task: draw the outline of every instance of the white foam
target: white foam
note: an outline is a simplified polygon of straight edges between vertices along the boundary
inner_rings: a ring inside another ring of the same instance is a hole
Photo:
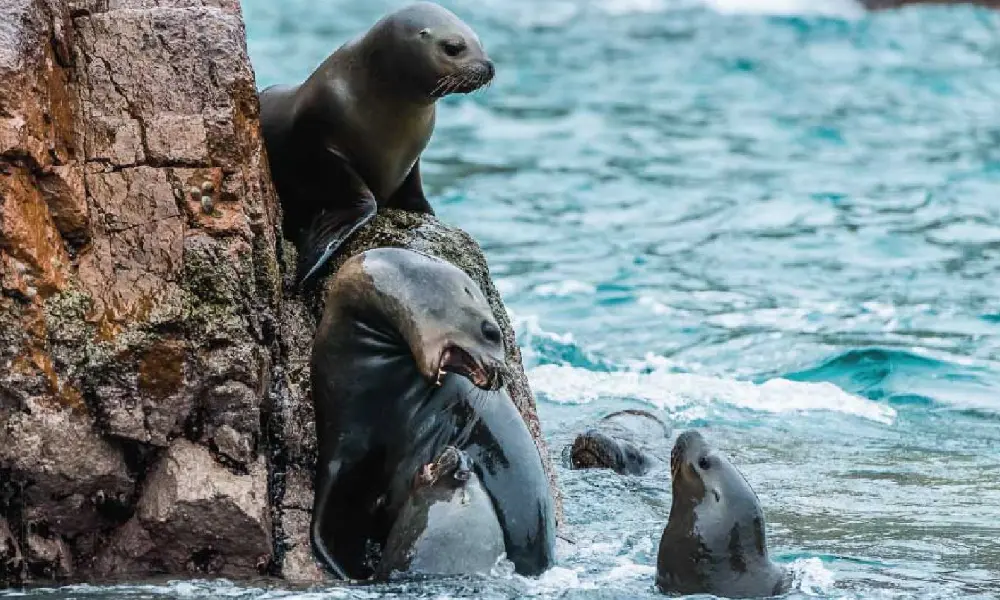
[[[575,280],[566,280],[562,281],[543,284],[538,285],[535,289],[535,293],[541,296],[556,297],[564,297],[576,295],[588,295],[596,292],[596,288],[594,285]]]
[[[508,312],[511,318],[514,330],[519,334],[525,337],[527,343],[533,338],[538,338],[551,340],[560,344],[569,345],[575,344],[575,339],[571,331],[563,334],[546,330],[541,327],[539,319],[537,315],[520,315],[509,309]],[[526,351],[526,347],[521,350]]]
[[[708,7],[722,14],[757,14],[787,16],[802,15],[820,15],[853,19],[860,18],[866,13],[861,5],[853,0],[702,0]]]
[[[675,308],[658,300],[652,296],[644,295],[640,295],[638,299],[639,305],[649,308],[656,316],[675,316],[687,313],[686,312]]]
[[[655,578],[656,570],[655,566],[638,564],[622,557],[616,557],[615,561],[616,563],[607,574],[605,578],[610,581],[625,581],[632,580],[651,581]]]
[[[826,568],[820,559],[815,558],[797,560],[788,565],[793,577],[793,587],[799,591],[811,595],[828,595],[834,591],[835,581],[834,573]]]
[[[595,3],[597,7],[607,13],[615,16],[639,13],[650,13],[663,12],[668,8],[670,3],[666,0],[599,0]]]
[[[592,590],[598,588],[593,582],[581,581],[580,574],[583,568],[571,568],[556,566],[549,569],[536,578],[521,578],[527,585],[528,596],[544,596],[548,597],[564,593],[567,589],[580,590]]]
[[[741,408],[773,413],[824,411],[844,413],[888,424],[892,423],[896,413],[892,408],[848,393],[833,384],[825,382],[813,383],[795,382],[780,378],[757,384],[751,382],[660,370],[649,372],[626,370],[614,372],[597,372],[565,365],[541,365],[528,370],[528,376],[533,389],[548,401],[566,404],[585,404],[601,398],[628,398],[644,401],[684,418],[697,418],[709,406],[719,403]]]

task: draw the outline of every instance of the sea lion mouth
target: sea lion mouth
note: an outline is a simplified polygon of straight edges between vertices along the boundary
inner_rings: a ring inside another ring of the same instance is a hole
[[[701,436],[694,432],[685,432],[680,435],[676,441],[671,452],[671,458],[670,463],[671,471],[671,475],[674,480],[678,479],[682,473],[684,464],[687,460],[688,451],[696,440],[696,435],[698,440]]]
[[[439,361],[436,384],[440,385],[441,379],[446,372],[451,372],[466,377],[478,388],[489,391],[496,391],[505,384],[505,373],[503,368],[495,365],[486,365],[459,346],[449,345],[444,350]]]
[[[492,63],[484,60],[482,63],[462,69],[458,72],[447,75],[440,78],[430,93],[432,98],[441,98],[454,93],[465,94],[473,92],[492,83],[495,73],[495,69]]]
[[[423,487],[430,487],[435,485],[444,478],[449,477],[457,484],[463,484],[471,479],[472,469],[468,455],[454,446],[447,446],[434,462],[425,464],[415,476],[413,482],[413,489],[417,490]]]

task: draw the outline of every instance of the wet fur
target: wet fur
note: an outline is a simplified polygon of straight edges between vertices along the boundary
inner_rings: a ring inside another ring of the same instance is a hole
[[[317,555],[332,572],[346,578],[363,579],[371,576],[399,511],[410,494],[413,476],[450,444],[466,452],[474,462],[476,474],[491,499],[503,532],[507,555],[521,574],[537,574],[552,565],[555,539],[553,501],[534,441],[506,391],[477,389],[466,377],[448,372],[437,387],[422,364],[433,364],[435,351],[449,339],[459,340],[471,353],[488,355],[502,361],[504,347],[476,337],[481,321],[493,319],[488,305],[481,293],[464,273],[448,263],[406,250],[380,249],[364,253],[347,261],[332,282],[312,353],[312,384],[319,449],[312,540]]]
[[[690,431],[679,436],[672,453],[671,462],[673,497],[669,520],[661,538],[658,552],[656,581],[659,589],[665,593],[688,594],[706,593],[731,598],[764,597],[781,594],[789,588],[790,578],[786,571],[769,560],[767,549],[764,516],[757,497],[743,475],[725,456],[710,448],[698,432]],[[698,464],[704,459],[707,469]]]
[[[283,207],[284,231],[298,248],[297,280],[304,281],[316,276],[347,241],[383,207],[433,214],[422,188],[419,159],[433,132],[436,116],[435,101],[448,93],[467,93],[492,81],[494,70],[475,33],[455,15],[434,3],[418,2],[385,16],[363,35],[341,46],[300,86],[272,86],[260,92],[261,124],[273,180]],[[460,56],[451,57],[442,50],[444,43],[461,42],[465,48]]]

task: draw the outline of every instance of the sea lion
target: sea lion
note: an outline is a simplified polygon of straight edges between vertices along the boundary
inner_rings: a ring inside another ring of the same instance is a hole
[[[472,466],[472,459],[464,452],[449,445],[434,462],[425,466],[414,478],[414,488],[392,527],[374,579],[385,580],[396,574],[423,575],[452,575],[490,572],[505,551],[503,533],[490,500]]]
[[[783,594],[790,586],[790,577],[787,571],[770,561],[767,550],[764,516],[757,497],[742,473],[722,454],[712,449],[697,431],[688,431],[678,436],[671,454],[672,490],[673,498],[668,523],[663,533],[658,550],[656,583],[661,592],[683,594],[710,594],[732,598],[763,597]]]
[[[464,272],[449,263],[408,249],[378,248],[350,258],[329,283],[322,319],[313,343],[311,377],[318,446],[316,489],[311,537],[315,553],[336,575],[361,580],[372,575],[391,529],[409,495],[414,475],[450,445],[466,452],[473,462],[473,468],[492,502],[503,533],[506,555],[520,574],[539,574],[553,563],[555,532],[553,500],[538,450],[520,414],[503,387],[506,372],[503,336],[480,289]]]
[[[658,417],[646,410],[628,409],[606,415],[593,427],[577,436],[569,450],[570,465],[573,469],[610,468],[620,474],[643,475],[655,468],[666,465],[669,429]]]
[[[473,92],[491,81],[496,71],[473,30],[451,12],[432,2],[417,2],[383,17],[369,31],[337,48],[300,86],[271,86],[260,93],[261,126],[272,175],[284,212],[284,230],[299,250],[298,281],[303,281],[319,271],[353,233],[374,217],[379,206],[433,214],[422,188],[419,158],[431,138],[436,118],[436,101],[449,94]]]

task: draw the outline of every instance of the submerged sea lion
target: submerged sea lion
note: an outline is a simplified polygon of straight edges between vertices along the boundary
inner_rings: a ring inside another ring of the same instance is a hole
[[[380,553],[410,493],[414,475],[450,445],[466,452],[496,512],[507,556],[520,574],[538,574],[553,564],[555,532],[553,499],[537,448],[521,416],[504,388],[505,358],[503,338],[488,303],[476,284],[461,270],[447,262],[410,250],[379,248],[352,257],[338,271],[329,286],[322,319],[314,341],[311,363],[318,446],[316,490],[311,537],[316,555],[339,576],[362,580],[373,574]]]
[[[260,93],[261,124],[273,179],[284,211],[284,230],[299,250],[298,278],[301,282],[317,272],[353,233],[371,219],[379,206],[433,214],[422,188],[419,159],[434,130],[436,100],[452,93],[469,93],[492,81],[495,70],[474,31],[451,12],[432,2],[418,2],[383,17],[365,34],[341,46],[300,86],[271,86]]]
[[[633,409],[627,409],[607,415],[594,426],[576,437],[569,451],[571,465],[573,469],[610,468],[620,474],[642,475],[659,466],[665,466],[670,430],[658,417],[648,411]]]
[[[733,598],[764,597],[784,593],[790,587],[790,576],[785,570],[770,561],[767,550],[764,516],[756,495],[742,474],[725,456],[711,448],[697,431],[688,431],[678,436],[671,455],[672,487],[673,498],[668,523],[662,535],[658,551],[656,584],[664,593],[695,594],[704,593]]]
[[[414,488],[391,530],[374,579],[387,579],[394,574],[429,575],[451,575],[490,572],[505,551],[503,534],[490,500],[472,466],[472,459],[464,452],[449,445],[435,462],[425,466],[415,477]]]

